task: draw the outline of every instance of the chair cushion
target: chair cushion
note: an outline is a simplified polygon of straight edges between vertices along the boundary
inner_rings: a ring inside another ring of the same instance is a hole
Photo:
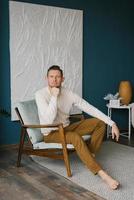
[[[62,144],[58,143],[52,143],[38,142],[40,143],[33,144],[33,148],[36,149],[62,149]],[[67,144],[67,148],[70,149],[74,149],[73,145],[71,144]]]
[[[38,114],[38,112],[35,100],[31,100],[27,101],[19,102],[17,107],[18,107],[20,113],[23,120],[24,124],[36,125],[40,124]],[[28,134],[30,139],[32,143],[33,144],[43,141],[43,135],[40,130],[40,128],[36,128],[32,129],[30,128],[31,129],[27,129]]]
[[[53,148],[62,149],[62,145],[58,143],[52,143],[38,142],[40,143],[33,144],[33,148],[36,149],[48,149]],[[90,139],[92,137],[89,135],[85,135],[81,137],[84,139],[82,140],[86,141]],[[70,149],[74,149],[74,146],[71,144],[67,144],[67,148]]]

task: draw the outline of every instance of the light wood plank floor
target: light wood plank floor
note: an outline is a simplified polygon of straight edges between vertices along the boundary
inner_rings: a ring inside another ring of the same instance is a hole
[[[22,163],[22,167],[18,168],[16,167],[17,153],[16,149],[8,148],[4,149],[0,149],[0,200],[102,200],[104,199],[91,192],[75,184],[61,176],[58,175],[47,169],[42,167],[36,163],[31,160],[28,156],[24,155],[23,156]]]

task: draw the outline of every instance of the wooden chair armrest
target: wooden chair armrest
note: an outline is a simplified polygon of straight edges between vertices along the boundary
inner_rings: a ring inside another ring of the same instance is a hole
[[[61,123],[59,124],[53,124],[41,125],[43,124],[39,125],[35,125],[27,124],[22,125],[24,129],[25,128],[50,128],[62,126],[64,125]]]
[[[57,127],[59,130],[60,136],[63,143],[66,144],[65,133],[64,134],[63,124],[61,123],[59,124],[54,124],[40,125],[31,125],[27,124],[29,125],[25,124],[21,126],[24,128],[52,128]]]
[[[84,119],[84,115],[81,113],[79,114],[72,114],[71,113],[70,118],[74,118],[82,120]]]

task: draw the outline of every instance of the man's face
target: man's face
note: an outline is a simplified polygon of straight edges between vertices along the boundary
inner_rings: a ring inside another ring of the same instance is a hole
[[[62,76],[60,71],[58,70],[50,70],[47,77],[48,85],[48,86],[52,88],[53,87],[57,87],[57,88],[61,87],[61,83],[64,81],[64,77]]]

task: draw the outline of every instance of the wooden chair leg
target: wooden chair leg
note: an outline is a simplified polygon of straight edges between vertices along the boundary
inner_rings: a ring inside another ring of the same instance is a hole
[[[23,148],[25,137],[25,129],[23,128],[21,128],[21,132],[20,141],[18,154],[17,165],[17,167],[20,167],[21,160]]]
[[[65,147],[63,143],[63,156],[66,168],[68,177],[71,177],[72,176],[71,171],[69,159],[68,152],[66,146]]]
[[[59,126],[59,131],[62,143],[63,153],[63,157],[65,164],[67,172],[67,174],[70,178],[72,176],[71,172],[69,159],[68,152],[66,145],[66,139],[64,134],[64,130],[62,125]]]

